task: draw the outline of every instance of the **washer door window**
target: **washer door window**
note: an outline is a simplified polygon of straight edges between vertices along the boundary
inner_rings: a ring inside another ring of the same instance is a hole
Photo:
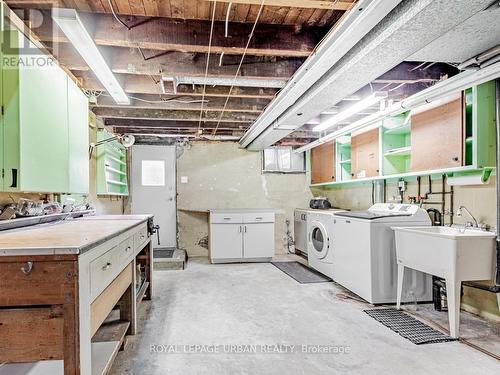
[[[327,255],[329,247],[328,238],[324,225],[318,222],[314,222],[311,226],[311,230],[309,236],[310,236],[309,240],[310,240],[312,250],[314,250],[317,258],[322,259]]]

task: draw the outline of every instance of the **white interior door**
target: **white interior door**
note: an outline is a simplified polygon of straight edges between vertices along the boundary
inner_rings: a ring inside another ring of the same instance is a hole
[[[151,239],[155,248],[174,248],[177,246],[176,213],[176,157],[175,146],[134,145],[132,149],[131,180],[131,214],[154,214],[154,223],[160,226],[160,246],[158,243],[156,236]]]

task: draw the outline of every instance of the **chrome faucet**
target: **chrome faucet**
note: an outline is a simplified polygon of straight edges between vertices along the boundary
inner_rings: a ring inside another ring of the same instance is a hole
[[[463,212],[467,213],[469,217],[474,221],[472,222],[467,222],[465,223],[465,227],[464,229],[468,227],[468,226],[472,226],[474,228],[479,228],[478,222],[476,219],[465,206],[460,206],[457,211],[456,215],[459,217],[461,217],[463,216]]]

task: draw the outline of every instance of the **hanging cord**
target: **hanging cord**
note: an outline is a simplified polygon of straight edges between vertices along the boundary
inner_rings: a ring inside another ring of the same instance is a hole
[[[257,16],[254,23],[246,45],[235,75],[228,94],[226,98],[225,103],[223,109],[220,114],[216,127],[213,132],[213,135],[215,135],[218,129],[224,113],[227,107],[227,105],[232,93],[232,91],[235,85],[248,49],[256,28],[256,26],[260,17],[264,6],[265,0],[262,0],[260,6]]]
[[[210,59],[210,55],[212,43],[212,39],[214,26],[215,16],[215,12],[217,4],[217,1],[213,1],[213,6],[211,20],[211,25],[210,32],[208,49],[207,56],[205,72],[205,76],[202,93],[202,98],[200,112],[198,128],[198,134],[200,133],[203,114],[204,104],[206,89],[206,84],[208,73]]]
[[[112,14],[117,21],[129,30],[131,30],[131,27],[124,22],[117,14],[115,11],[112,1],[113,0],[108,0],[108,1]]]

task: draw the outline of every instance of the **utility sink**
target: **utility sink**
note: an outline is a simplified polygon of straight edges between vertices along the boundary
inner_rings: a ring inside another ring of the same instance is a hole
[[[403,288],[403,278],[406,267],[446,279],[450,333],[451,337],[459,338],[459,322],[461,281],[469,281],[490,280],[494,278],[496,239],[495,233],[473,229],[465,229],[457,227],[435,227],[394,227],[396,243],[396,252],[398,268],[398,286],[397,307],[400,308],[401,296]]]

